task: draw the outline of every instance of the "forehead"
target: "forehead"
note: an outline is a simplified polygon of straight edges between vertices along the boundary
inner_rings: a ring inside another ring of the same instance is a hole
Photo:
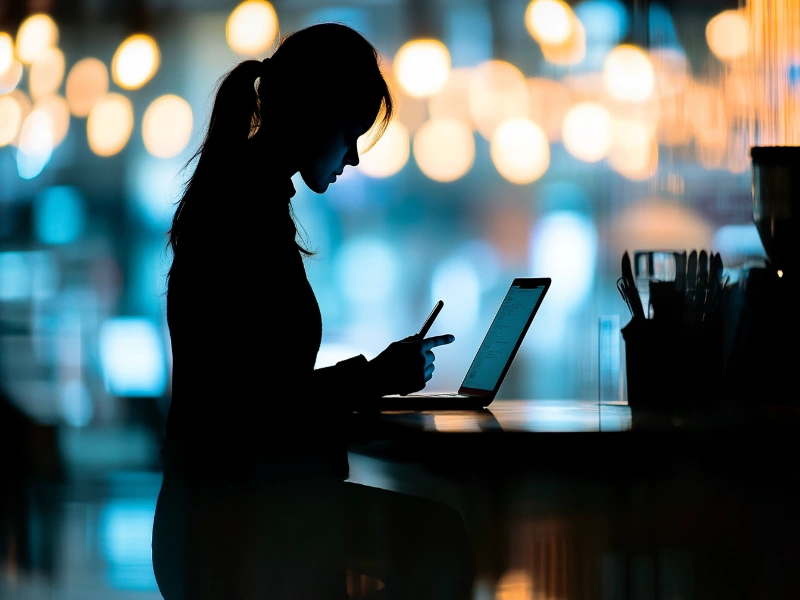
[[[354,120],[351,125],[352,129],[358,132],[362,133],[367,131],[371,128],[374,123],[378,115]]]
[[[359,129],[366,132],[375,122],[381,110],[381,99],[368,98],[355,99],[349,110],[344,110],[346,127],[353,129]]]
[[[377,116],[365,116],[363,113],[359,115],[348,115],[336,120],[329,122],[329,127],[323,127],[322,129],[332,131],[330,132],[341,131],[347,134],[355,134],[360,135],[368,131],[375,122]]]

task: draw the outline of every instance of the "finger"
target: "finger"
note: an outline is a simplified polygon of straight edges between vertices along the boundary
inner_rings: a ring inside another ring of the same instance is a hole
[[[424,372],[424,378],[426,382],[430,380],[432,378],[435,367],[433,363],[432,363],[428,365],[427,365]]]
[[[435,360],[435,355],[432,350],[428,350],[424,352],[425,360],[425,364],[426,366],[432,364]]]
[[[443,335],[433,336],[422,340],[422,346],[425,351],[429,350],[435,347],[452,343],[456,338],[451,334],[447,334]]]

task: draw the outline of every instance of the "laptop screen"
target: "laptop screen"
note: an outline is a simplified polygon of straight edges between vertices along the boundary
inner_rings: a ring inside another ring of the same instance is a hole
[[[461,386],[461,391],[466,390],[471,393],[496,393],[548,288],[550,279],[515,279],[508,291],[481,344]]]

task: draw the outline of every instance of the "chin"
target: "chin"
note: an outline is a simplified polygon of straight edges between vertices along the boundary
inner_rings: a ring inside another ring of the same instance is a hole
[[[310,190],[316,193],[321,194],[325,192],[329,188],[330,182],[326,181],[322,181],[314,179],[308,178],[303,177],[303,181]]]

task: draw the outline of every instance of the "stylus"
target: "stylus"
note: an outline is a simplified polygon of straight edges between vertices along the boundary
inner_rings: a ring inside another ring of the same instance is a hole
[[[417,335],[420,337],[424,337],[427,334],[436,318],[443,307],[444,304],[442,300],[439,300],[435,305],[422,326]]]

